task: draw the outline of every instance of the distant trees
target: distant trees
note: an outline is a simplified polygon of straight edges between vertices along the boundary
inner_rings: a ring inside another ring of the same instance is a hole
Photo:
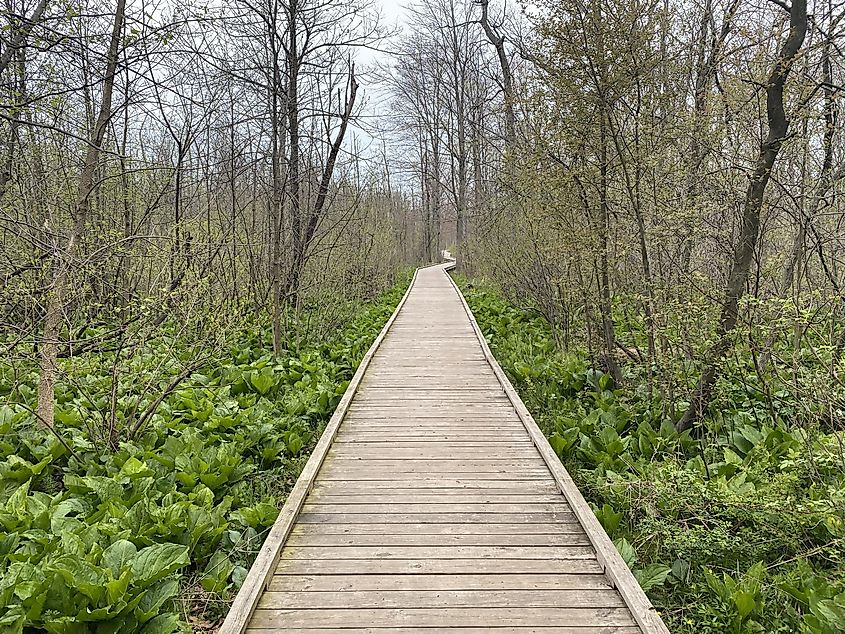
[[[506,95],[512,91],[511,64],[499,27],[490,21],[487,4],[480,5],[472,0],[426,0],[411,6],[413,32],[399,42],[395,62],[386,70],[384,81],[401,116],[393,125],[394,130],[414,132],[414,140],[405,144],[406,155],[418,180],[423,202],[423,251],[428,259],[435,260],[440,249],[453,243],[459,267],[466,264],[471,250],[468,245],[476,228],[484,230],[485,205],[490,184],[501,160],[504,142],[513,137],[514,105]]]
[[[216,6],[165,2],[156,6],[83,0],[68,5],[12,0],[0,14],[0,235],[0,316],[4,350],[14,358],[38,361],[40,381],[37,414],[50,427],[60,359],[99,350],[126,351],[167,324],[194,329],[198,349],[216,344],[213,330],[239,315],[268,315],[277,354],[292,334],[290,316],[307,306],[328,305],[327,296],[368,297],[380,290],[407,260],[399,227],[407,224],[413,202],[399,191],[385,192],[378,155],[368,161],[349,137],[361,108],[361,81],[354,64],[355,49],[376,44],[385,36],[376,16],[363,2],[298,0],[224,3]]]
[[[843,294],[842,170],[836,168],[841,157],[842,11],[838,4],[821,0],[812,5],[763,1],[752,5],[726,0],[672,6],[656,1],[579,0],[571,3],[542,0],[518,17],[505,2],[431,0],[418,4],[408,45],[426,53],[425,63],[397,63],[391,81],[407,127],[427,131],[414,160],[447,191],[445,243],[454,235],[461,255],[478,273],[496,278],[515,298],[529,301],[551,321],[562,345],[586,346],[596,365],[637,389],[641,383],[656,405],[682,429],[694,427],[718,394],[718,376],[724,363],[743,363],[731,351],[741,347],[753,361],[752,371],[766,385],[767,373],[787,372],[801,390],[800,359],[812,328],[801,321],[809,314],[824,314],[831,324],[823,354],[833,376],[840,376],[845,330],[840,326]],[[460,112],[478,77],[483,114],[463,130],[482,130],[484,178],[467,180],[470,191],[482,190],[484,203],[471,211],[468,238],[448,224],[461,216],[462,150]],[[466,38],[460,49],[473,73],[450,73],[453,56],[449,38],[457,29]],[[432,170],[432,134],[447,151]],[[636,360],[647,376],[625,376],[627,359]],[[513,134],[506,161],[499,154]],[[422,186],[425,201],[433,186]]]

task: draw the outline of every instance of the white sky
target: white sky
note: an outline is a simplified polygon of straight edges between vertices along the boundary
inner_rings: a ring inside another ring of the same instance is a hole
[[[382,13],[385,18],[386,22],[391,24],[398,22],[401,24],[404,20],[406,14],[405,7],[407,6],[408,2],[404,0],[374,0],[374,4],[381,7]]]
[[[383,141],[369,132],[387,122],[391,114],[386,94],[373,83],[373,78],[367,74],[365,69],[379,63],[390,64],[390,57],[389,53],[367,49],[358,49],[356,53],[356,59],[363,68],[361,95],[364,102],[364,108],[359,119],[359,125],[350,129],[350,136],[355,137],[359,150],[380,164],[382,163],[381,153],[386,149],[389,156],[395,151],[388,139],[388,147],[384,148]],[[371,0],[378,9],[382,18],[382,25],[390,31],[405,27],[408,14],[406,8],[412,0]],[[390,42],[385,42],[380,46],[390,49]]]

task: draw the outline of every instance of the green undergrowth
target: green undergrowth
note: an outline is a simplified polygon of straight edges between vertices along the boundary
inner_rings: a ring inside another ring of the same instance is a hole
[[[167,634],[212,629],[243,580],[266,534],[359,363],[406,288],[407,280],[373,302],[359,305],[329,340],[289,342],[289,349],[277,359],[270,352],[269,334],[253,327],[236,332],[225,351],[190,372],[172,391],[167,388],[192,363],[196,350],[167,335],[148,341],[128,358],[116,359],[117,352],[89,354],[62,362],[62,379],[58,385],[55,435],[34,421],[37,375],[35,367],[0,362],[0,632],[11,634],[46,632],[53,634]]]
[[[845,631],[845,436],[840,432],[809,427],[793,413],[801,410],[786,385],[780,387],[779,408],[758,398],[759,390],[749,389],[744,376],[726,375],[720,388],[725,407],[708,422],[707,432],[700,438],[676,433],[673,422],[659,413],[662,407],[647,398],[635,379],[645,373],[631,361],[625,369],[627,383],[617,388],[609,376],[590,368],[585,354],[560,352],[547,322],[532,312],[514,307],[493,291],[464,283],[465,295],[496,356],[631,569],[674,634],[767,633],[837,634]]]

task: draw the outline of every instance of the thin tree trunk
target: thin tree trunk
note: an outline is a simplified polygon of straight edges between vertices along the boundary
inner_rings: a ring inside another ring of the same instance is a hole
[[[612,313],[612,296],[610,286],[609,263],[609,235],[610,219],[608,199],[608,177],[607,124],[606,105],[603,101],[600,105],[600,118],[599,141],[600,145],[599,166],[600,173],[599,192],[599,287],[600,298],[599,305],[605,352],[605,362],[608,373],[612,376],[617,385],[621,382],[621,373],[614,356],[616,350],[615,329]]]
[[[714,33],[709,53],[706,49],[706,43],[710,33],[710,24],[713,19],[713,0],[706,0],[701,21],[701,32],[697,54],[693,101],[694,105],[692,135],[690,150],[691,160],[689,170],[687,190],[688,205],[692,210],[697,210],[701,196],[701,172],[708,155],[707,140],[707,102],[711,82],[715,79],[719,55],[732,27],[733,18],[739,6],[739,0],[733,0],[726,10],[721,29],[718,34]],[[695,237],[692,230],[685,234],[681,248],[681,271],[687,275],[690,271]]]
[[[282,235],[284,223],[283,214],[283,193],[282,156],[284,152],[280,131],[281,123],[279,97],[281,86],[281,70],[279,62],[279,50],[277,36],[277,13],[273,11],[270,22],[271,27],[268,32],[273,69],[270,100],[271,108],[271,157],[272,185],[270,223],[271,254],[270,275],[273,351],[276,356],[280,356],[282,349],[282,267]]]
[[[319,222],[322,217],[331,181],[336,163],[353,111],[359,86],[356,79],[353,65],[349,75],[349,91],[341,118],[341,124],[336,137],[332,145],[319,183],[314,205],[309,214],[307,223],[302,234],[302,248],[295,252],[289,282],[289,287],[296,296],[307,257],[308,249],[314,237]]]
[[[12,38],[0,56],[0,77],[4,72],[16,54],[22,47],[33,29],[41,20],[49,4],[49,0],[40,0],[33,12],[28,18],[24,18],[17,32]]]
[[[489,0],[480,0],[482,11],[481,24],[486,36],[495,49],[502,74],[502,87],[504,95],[505,117],[505,142],[506,150],[512,147],[515,141],[516,118],[514,108],[513,79],[509,61],[505,47],[505,37],[499,34],[489,21]]]
[[[54,424],[55,385],[57,377],[57,360],[61,320],[65,307],[66,299],[71,289],[71,276],[80,241],[84,234],[90,210],[90,199],[95,187],[95,174],[108,123],[111,117],[112,99],[119,47],[125,19],[126,0],[117,0],[114,20],[107,57],[107,63],[100,108],[89,142],[78,184],[78,196],[67,241],[63,251],[57,249],[53,256],[53,278],[45,294],[45,314],[42,333],[39,343],[39,376],[37,416],[41,423],[51,428]]]
[[[790,31],[766,84],[767,116],[769,131],[761,147],[747,191],[740,229],[717,330],[717,341],[707,353],[703,369],[697,385],[690,399],[690,406],[676,426],[679,432],[697,427],[712,399],[719,364],[730,347],[730,335],[738,322],[738,304],[744,294],[748,276],[759,237],[761,209],[766,188],[779,151],[786,137],[789,125],[784,108],[783,97],[785,83],[798,52],[803,44],[807,28],[807,0],[793,0],[790,12]]]
[[[304,249],[303,238],[303,222],[301,210],[300,185],[300,145],[298,79],[300,62],[296,21],[298,16],[298,0],[290,0],[288,19],[288,65],[289,79],[287,98],[289,149],[289,157],[288,161],[289,177],[288,182],[293,240],[293,261],[297,262],[302,258]],[[292,279],[287,279],[285,286],[287,298],[295,304],[298,298],[298,289]]]

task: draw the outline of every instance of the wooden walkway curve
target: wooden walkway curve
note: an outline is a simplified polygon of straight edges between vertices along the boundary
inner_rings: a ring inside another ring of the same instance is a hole
[[[316,634],[443,632],[459,633],[664,634],[668,632],[492,356],[467,306],[447,272],[449,264],[419,269],[407,293],[363,361],[265,543],[222,628],[220,634],[259,634],[305,632]]]

